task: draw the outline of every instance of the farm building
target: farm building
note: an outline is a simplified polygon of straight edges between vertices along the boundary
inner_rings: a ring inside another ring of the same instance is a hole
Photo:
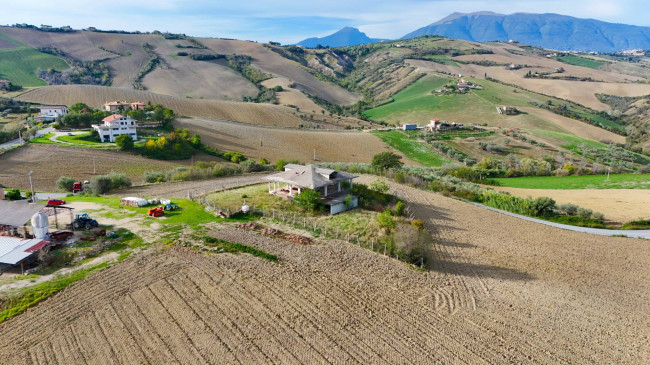
[[[402,127],[402,128],[404,131],[411,130],[416,130],[418,129],[418,125],[416,124],[404,124]]]
[[[97,130],[102,142],[114,142],[117,136],[125,134],[130,135],[133,140],[137,140],[137,132],[136,121],[130,118],[117,114],[113,114],[103,119],[104,124],[93,125],[93,129]]]
[[[8,267],[16,265],[34,254],[47,245],[48,242],[43,239],[47,229],[47,216],[41,212],[45,207],[40,204],[29,203],[25,200],[21,201],[12,201],[0,200],[0,272]],[[31,220],[32,222],[32,228],[37,237],[33,238],[32,234],[27,230],[26,223]]]
[[[116,112],[118,112],[122,110],[127,110],[130,106],[130,104],[125,101],[111,101],[113,102],[108,102],[104,104],[104,110],[115,113]]]
[[[444,130],[459,129],[460,129],[464,128],[464,124],[460,124],[453,122],[441,121],[437,119],[434,119],[430,121],[430,122],[425,128],[427,132],[436,132]]]
[[[57,118],[68,114],[68,108],[64,105],[44,105],[39,107],[40,111],[40,115],[35,118],[37,119],[47,121],[51,121]]]
[[[336,214],[358,206],[358,198],[351,195],[347,205],[345,200],[349,195],[349,191],[353,185],[353,179],[358,176],[325,168],[314,165],[308,165],[286,164],[285,171],[264,178],[268,183],[268,190],[270,194],[292,198],[296,194],[300,194],[303,189],[311,189],[316,191],[322,195],[322,201],[328,208],[330,214]]]
[[[144,110],[146,106],[147,105],[141,102],[133,102],[129,104],[131,105],[130,106],[131,110]]]

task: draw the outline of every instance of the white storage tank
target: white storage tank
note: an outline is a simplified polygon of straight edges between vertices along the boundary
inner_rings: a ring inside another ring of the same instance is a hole
[[[34,233],[35,238],[39,239],[43,239],[48,232],[49,227],[49,223],[48,216],[44,213],[40,212],[33,215],[31,219],[32,228]]]

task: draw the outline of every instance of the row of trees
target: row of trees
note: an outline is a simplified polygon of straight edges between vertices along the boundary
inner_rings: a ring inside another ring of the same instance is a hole
[[[112,114],[111,112],[93,108],[83,103],[79,102],[72,105],[68,108],[69,113],[60,119],[59,124],[66,127],[79,128],[86,128],[94,124],[100,123],[104,118]],[[174,111],[159,104],[147,104],[144,110],[138,109],[120,109],[119,112],[139,122],[151,121],[154,122],[161,122],[164,126],[168,126],[175,117]]]

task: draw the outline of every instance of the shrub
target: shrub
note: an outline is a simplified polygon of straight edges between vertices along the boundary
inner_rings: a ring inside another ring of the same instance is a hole
[[[599,212],[595,212],[592,214],[592,218],[600,221],[604,221],[605,217],[603,213]]]
[[[384,170],[384,169],[397,168],[403,165],[403,162],[401,161],[402,157],[392,152],[386,151],[387,152],[382,152],[373,156],[371,165],[376,168]]]
[[[131,181],[125,174],[119,173],[111,173],[107,175],[102,175],[93,177],[90,182],[90,188],[94,194],[103,194],[111,190],[116,189],[127,187],[131,186]]]
[[[115,138],[115,142],[118,148],[123,151],[127,151],[133,149],[134,145],[134,142],[131,136],[126,134],[121,134],[123,135],[120,135]]]
[[[405,180],[405,176],[403,172],[397,172],[394,176],[394,180],[398,183],[403,183]]]
[[[377,179],[370,184],[370,188],[373,190],[378,192],[384,194],[388,192],[389,188],[387,184],[381,180]]]
[[[533,200],[531,207],[532,211],[531,212],[533,216],[548,216],[552,215],[556,207],[556,202],[552,198],[546,197],[540,197]]]
[[[20,190],[16,189],[11,189],[6,192],[5,197],[8,200],[21,200],[22,198],[22,194],[21,196]]]
[[[73,183],[76,182],[76,179],[70,177],[62,176],[57,180],[56,184],[58,189],[62,191],[72,191]]]
[[[262,158],[259,160],[259,164],[264,165],[268,165],[270,163],[266,158]]]
[[[562,212],[568,215],[570,215],[572,216],[577,214],[578,206],[570,203],[566,203],[568,204],[563,204],[558,206],[558,209]]]
[[[240,163],[246,160],[247,158],[242,153],[238,152],[227,152],[223,154],[223,157],[227,160],[229,160],[234,163]]]
[[[593,211],[589,209],[583,208],[578,208],[577,211],[577,216],[581,218],[590,218],[592,215]]]
[[[143,176],[143,180],[148,183],[164,182],[165,180],[165,174],[161,172],[151,171],[146,171]]]
[[[404,216],[405,214],[406,208],[406,204],[401,201],[398,201],[395,206],[395,215],[398,216]]]
[[[379,226],[385,230],[388,233],[393,229],[396,227],[396,223],[391,214],[390,210],[386,209],[382,213],[378,215],[376,219]]]
[[[321,207],[321,198],[320,194],[316,191],[311,189],[303,189],[302,192],[294,197],[293,202],[298,206],[308,211],[314,211]]]
[[[264,171],[264,166],[256,163],[252,160],[247,160],[240,163],[240,167],[242,172],[246,173]]]

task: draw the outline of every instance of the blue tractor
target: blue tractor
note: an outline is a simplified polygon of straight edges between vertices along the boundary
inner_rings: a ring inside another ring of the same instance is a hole
[[[94,219],[90,218],[87,213],[81,212],[83,213],[79,213],[75,214],[75,218],[73,222],[73,225],[74,229],[79,229],[84,228],[87,230],[89,230],[93,228],[98,227],[98,222]]]

